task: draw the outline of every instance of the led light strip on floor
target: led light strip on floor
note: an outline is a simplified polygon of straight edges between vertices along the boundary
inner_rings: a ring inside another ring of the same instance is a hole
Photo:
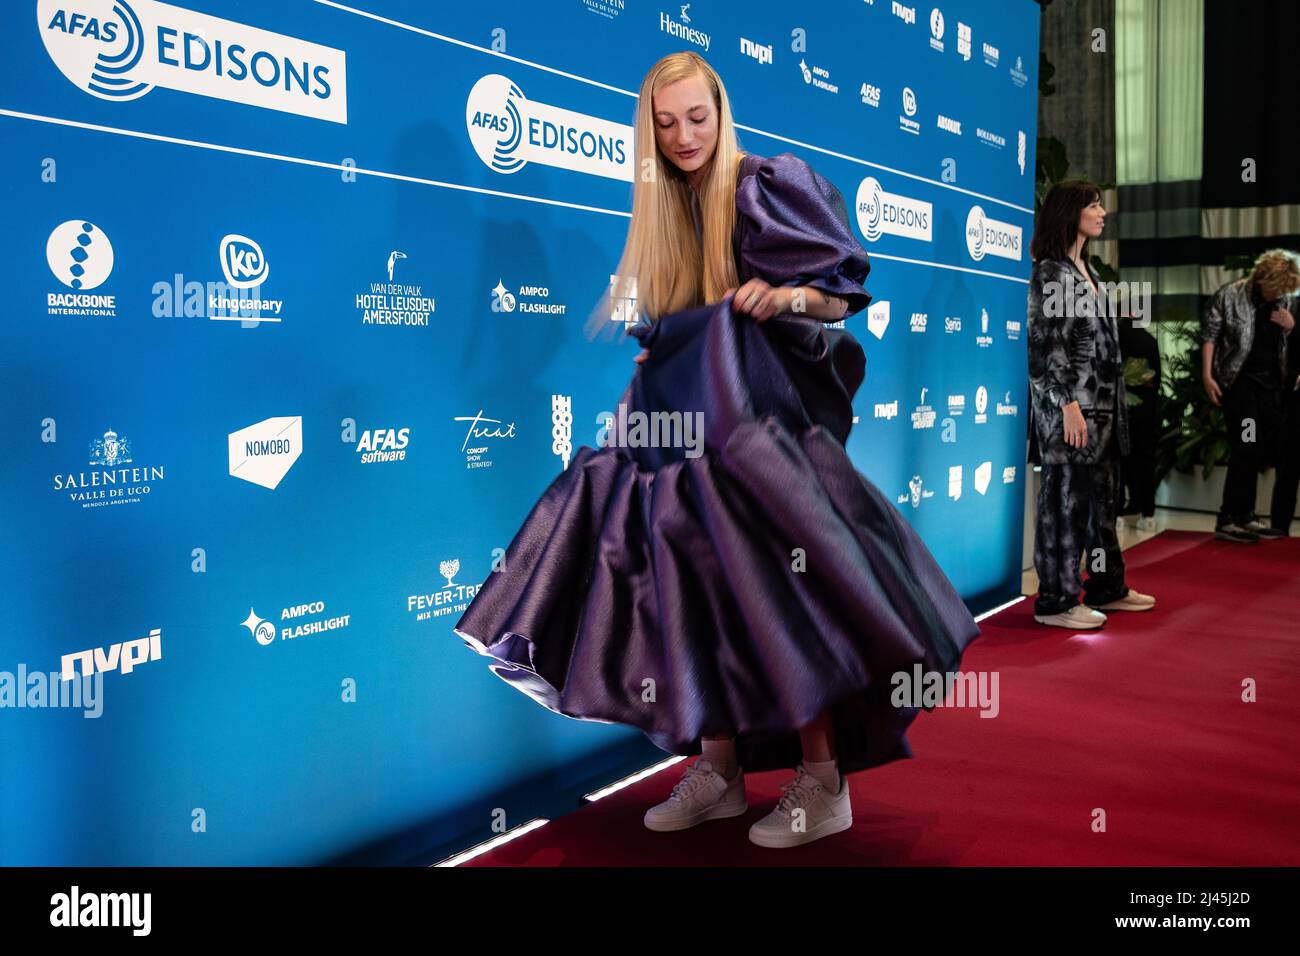
[[[452,856],[431,866],[435,867],[455,867],[492,850],[537,829],[550,821],[545,818],[536,818],[507,832]]]
[[[582,799],[588,802],[593,802],[638,782],[670,766],[686,759],[686,756],[673,756],[586,795]]]

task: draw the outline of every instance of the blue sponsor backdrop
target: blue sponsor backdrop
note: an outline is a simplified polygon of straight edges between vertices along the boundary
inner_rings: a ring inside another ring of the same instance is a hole
[[[580,328],[609,283],[628,223],[630,181],[574,168],[575,156],[541,150],[509,175],[492,168],[470,140],[470,118],[547,117],[598,137],[629,135],[639,81],[655,58],[680,48],[701,51],[725,78],[747,151],[799,154],[839,187],[872,260],[873,309],[846,320],[869,356],[849,449],[859,468],[895,499],[976,612],[1018,593],[1026,410],[1024,306],[1032,221],[1038,9],[1030,0],[925,4],[570,0],[439,5],[411,0],[306,2],[27,0],[7,6],[0,48],[0,253],[5,285],[0,530],[0,864],[275,864],[331,860],[417,826],[422,845],[468,843],[490,836],[495,807],[511,826],[552,808],[577,780],[649,760],[651,749],[638,731],[559,718],[499,682],[450,629],[569,448],[591,443],[633,372],[634,341],[587,341]],[[101,691],[94,708],[46,707],[66,656],[97,649]],[[208,301],[216,293],[264,299],[259,322],[233,321]],[[473,103],[476,82],[504,75],[518,94]],[[551,411],[555,395],[572,399],[572,423]],[[262,457],[229,437],[248,428]]]

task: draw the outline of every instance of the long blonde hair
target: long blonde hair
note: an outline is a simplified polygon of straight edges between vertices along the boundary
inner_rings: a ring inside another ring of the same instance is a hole
[[[739,284],[732,243],[736,218],[735,191],[740,160],[745,156],[738,143],[729,99],[719,74],[698,54],[686,50],[665,56],[653,65],[641,84],[634,125],[634,187],[631,222],[617,272],[621,287],[609,292],[593,316],[593,326],[610,325],[610,298],[628,295],[633,277],[637,310],[652,321],[672,312],[722,299],[727,290]],[[710,88],[719,119],[715,152],[698,191],[703,235],[702,243],[697,239],[691,209],[690,187],[685,174],[658,149],[653,116],[653,95],[670,84],[697,75],[703,76]]]

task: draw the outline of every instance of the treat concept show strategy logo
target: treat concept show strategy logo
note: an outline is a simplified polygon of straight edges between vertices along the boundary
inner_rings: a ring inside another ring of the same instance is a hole
[[[37,24],[48,55],[68,80],[94,97],[117,102],[138,99],[158,87],[346,124],[346,55],[341,50],[151,0],[37,0]]]

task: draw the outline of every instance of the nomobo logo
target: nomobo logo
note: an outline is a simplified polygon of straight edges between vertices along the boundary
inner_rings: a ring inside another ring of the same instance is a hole
[[[346,56],[343,51],[153,0],[37,0],[37,18],[42,40],[52,61],[71,82],[97,98],[119,102],[143,97],[155,86],[345,124],[347,120],[346,91]]]
[[[302,453],[302,421],[300,417],[271,418],[229,434],[228,441],[230,475],[274,490]]]

